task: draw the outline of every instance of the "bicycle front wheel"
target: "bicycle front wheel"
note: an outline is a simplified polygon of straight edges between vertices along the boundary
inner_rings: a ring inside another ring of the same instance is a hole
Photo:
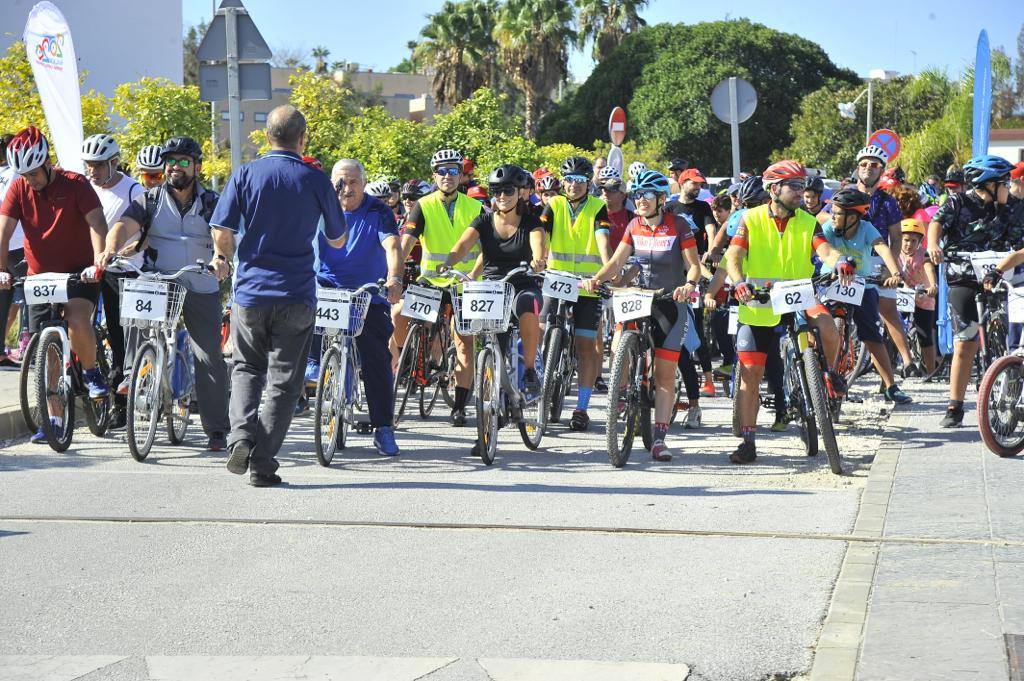
[[[75,400],[72,384],[64,366],[63,355],[63,342],[57,334],[48,334],[38,345],[35,376],[36,380],[37,406],[40,417],[39,422],[52,449],[58,452],[66,451],[70,445],[73,437]]]
[[[1002,457],[1012,457],[1024,450],[1024,407],[1021,402],[1024,397],[1024,358],[1018,355],[1009,355],[996,360],[984,375],[978,395],[978,423],[980,435],[990,451]]]
[[[485,347],[479,352],[477,371],[477,389],[475,394],[478,447],[481,459],[488,466],[492,465],[496,454],[498,431],[499,412],[501,401],[500,378],[497,374],[495,357],[491,347]]]
[[[640,339],[636,331],[627,331],[621,335],[614,359],[610,378],[608,415],[606,423],[606,441],[610,463],[615,467],[623,467],[628,461],[637,427],[640,409],[639,351]]]
[[[817,456],[819,451],[818,430],[814,416],[808,406],[808,399],[804,391],[799,356],[792,352],[787,339],[784,345],[784,369],[783,378],[784,392],[787,402],[787,412],[791,419],[798,423],[799,434],[807,456]]]
[[[544,366],[540,409],[546,411],[545,418],[555,423],[559,422],[561,407],[555,404],[561,400],[560,370],[559,363],[563,338],[563,329],[553,326],[547,330],[544,340],[542,354]]]
[[[831,470],[836,475],[842,474],[843,470],[838,445],[836,439],[823,376],[814,348],[807,347],[803,352],[803,361],[817,428],[825,448]]]
[[[169,440],[172,445],[179,445],[184,442],[190,422],[191,394],[187,394],[179,398],[172,397],[172,401],[166,415],[166,426]],[[188,363],[191,357],[181,352],[176,352],[175,359],[175,373],[179,374],[184,371],[190,371]]]
[[[399,358],[394,380],[394,397],[393,422],[396,428],[405,412],[409,400],[419,386],[417,380],[419,372],[425,370],[425,366],[421,365],[421,360],[426,360],[420,356],[421,332],[421,326],[417,325],[411,328]]]
[[[153,341],[147,341],[137,350],[131,371],[127,408],[126,434],[130,452],[134,459],[141,462],[147,457],[153,445],[162,410],[162,377],[163,369],[159,349]]]
[[[332,346],[327,351],[321,361],[320,372],[315,399],[314,416],[314,443],[318,463],[325,467],[330,465],[337,449],[344,447],[347,434],[346,430],[347,426],[341,406],[345,376],[338,349]]]

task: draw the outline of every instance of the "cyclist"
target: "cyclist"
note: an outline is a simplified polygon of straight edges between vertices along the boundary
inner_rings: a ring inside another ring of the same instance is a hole
[[[403,260],[407,258],[418,240],[422,248],[421,271],[425,275],[435,271],[470,224],[483,210],[482,204],[458,191],[463,178],[463,155],[454,149],[441,149],[431,157],[431,167],[438,190],[421,198],[406,219],[401,242]],[[464,426],[466,422],[466,409],[473,377],[473,337],[453,334],[456,351],[456,387],[451,419],[453,426]],[[408,318],[399,316],[395,331],[395,340],[400,351],[408,332]],[[470,252],[462,262],[455,264],[455,268],[465,272],[470,272],[477,257],[477,250]],[[429,276],[431,283],[437,286],[449,286],[453,281],[447,277]],[[441,305],[450,304],[450,295],[446,292]]]
[[[863,277],[873,276],[874,254],[880,257],[890,272],[895,273],[885,280],[884,284],[888,289],[900,285],[899,266],[876,228],[863,217],[869,208],[871,197],[851,186],[834,193],[831,202],[831,219],[822,226],[827,241],[836,249],[857,263],[857,275]],[[878,291],[875,284],[867,283],[861,303],[851,307],[851,316],[856,325],[858,337],[868,349],[883,385],[886,399],[897,404],[908,404],[913,400],[902,391],[894,379],[892,365],[879,330]],[[826,273],[832,270],[829,266],[823,266],[822,271]]]
[[[962,169],[955,165],[950,165],[946,172],[943,183],[944,193],[939,196],[939,206],[943,205],[952,195],[959,195],[964,193],[965,189],[964,173]]]
[[[161,185],[164,180],[164,168],[162,160],[162,149],[160,145],[153,144],[145,146],[136,154],[134,169],[138,175],[138,179],[145,189],[150,189]]]
[[[107,226],[99,199],[86,178],[80,174],[53,167],[49,157],[49,145],[46,137],[36,128],[31,126],[20,131],[6,147],[7,163],[18,176],[10,185],[0,208],[0,289],[11,288],[12,280],[9,270],[9,243],[20,219],[24,234],[24,250],[29,274],[81,272],[83,281],[68,283],[68,302],[63,305],[73,351],[79,357],[90,399],[97,399],[108,395],[108,386],[96,364],[96,342],[92,323],[99,292],[96,282]],[[49,305],[29,305],[29,330],[35,332],[49,313]],[[31,440],[37,443],[46,443],[46,436],[41,426]],[[59,427],[63,425],[57,417],[51,416],[51,422]]]
[[[599,189],[599,195],[605,202],[611,224],[609,250],[613,252],[621,241],[627,227],[635,216],[627,204],[627,196],[624,190],[624,183],[618,170],[611,166],[605,166],[598,174],[596,184]]]
[[[592,276],[601,268],[611,226],[605,202],[587,194],[594,171],[591,163],[586,157],[574,156],[567,159],[560,168],[564,184],[565,196],[551,197],[540,218],[550,236],[548,264],[551,268],[584,276]],[[577,404],[570,421],[570,429],[578,431],[587,430],[590,420],[587,411],[601,362],[595,341],[600,323],[602,308],[600,297],[582,291],[577,301],[571,304],[575,328],[575,348],[579,363],[578,392]],[[557,305],[554,299],[546,298],[543,318],[547,319],[554,314]]]
[[[391,196],[392,192],[389,184],[387,180],[379,180],[367,183],[364,180],[359,188],[359,200],[362,200],[364,193],[383,202],[387,205],[387,201]],[[336,163],[335,168],[338,168]]]
[[[17,305],[23,309],[23,295],[20,301],[14,297],[21,291],[0,290],[0,333],[3,339],[7,338],[9,332],[19,315],[10,313],[12,306]],[[18,176],[6,162],[6,148],[14,136],[10,134],[0,135],[0,205],[11,183]],[[9,349],[0,340],[0,368],[9,369],[18,368],[28,344],[27,332],[22,332],[18,347]],[[19,221],[16,225],[10,240],[9,247],[8,263],[18,264],[24,259],[23,232]]]
[[[132,201],[144,191],[140,184],[117,169],[120,159],[120,148],[112,135],[98,134],[83,140],[82,155],[86,172],[101,203],[108,226],[115,225]],[[112,357],[113,384],[120,384],[125,375],[125,338],[123,328],[120,324],[120,300],[117,273],[106,271],[101,279],[101,297]],[[127,397],[123,394],[117,394],[110,420],[110,428],[117,429],[124,427],[126,420],[125,406]],[[114,229],[107,233],[107,240],[112,238]]]
[[[516,166],[506,164],[496,167],[488,176],[488,190],[492,198],[493,212],[480,214],[464,232],[438,270],[441,275],[459,262],[478,244],[483,262],[470,275],[482,274],[485,279],[500,279],[527,261],[536,272],[544,268],[544,245],[545,231],[539,219],[528,211],[520,190],[527,186],[526,173]],[[522,275],[509,280],[515,291],[514,312],[519,322],[519,328],[525,362],[524,383],[527,394],[538,395],[542,385],[531,358],[536,358],[540,339],[540,327],[538,317],[543,301],[539,283],[532,277]]]
[[[136,198],[112,228],[102,257],[104,265],[134,239],[139,241],[136,249],[144,255],[143,270],[172,273],[199,260],[211,263],[214,259],[214,245],[209,222],[219,198],[216,193],[202,186],[199,181],[203,158],[201,148],[193,138],[180,136],[169,139],[162,148],[166,179],[163,185],[147,190]],[[226,448],[226,436],[230,429],[228,413],[228,374],[221,347],[222,302],[217,281],[211,276],[189,273],[178,280],[186,289],[183,311],[184,323],[190,337],[194,360],[196,393],[200,418],[207,437],[209,451],[220,452]]]
[[[814,217],[799,208],[806,185],[806,173],[802,165],[793,160],[784,160],[769,166],[762,175],[762,182],[769,194],[769,203],[746,211],[741,215],[737,229],[726,255],[728,276],[734,281],[734,292],[740,303],[737,348],[740,367],[740,385],[736,395],[743,441],[729,457],[734,464],[752,463],[756,458],[756,417],[759,404],[759,388],[768,353],[776,342],[774,328],[782,318],[767,304],[753,303],[752,286],[762,286],[767,283],[810,277],[813,273],[811,255],[815,254],[838,272],[844,283],[849,283],[855,272],[854,262],[830,246]],[[828,362],[834,363],[838,355],[839,339],[833,319],[821,305],[806,311],[809,322],[819,330]],[[845,392],[845,383],[839,375],[824,368],[827,382],[835,393]]]
[[[320,235],[318,281],[321,286],[352,289],[386,278],[387,299],[378,293],[373,296],[366,314],[362,332],[356,339],[370,423],[375,430],[373,444],[380,455],[393,456],[400,454],[393,432],[393,375],[388,342],[393,332],[389,304],[397,303],[401,294],[403,261],[401,257],[394,214],[384,200],[365,192],[365,171],[361,163],[354,159],[340,159],[333,167],[331,177],[349,228],[349,238],[342,249],[330,249]],[[322,344],[320,337],[315,335],[312,341],[305,380],[317,382]]]
[[[537,187],[542,203],[545,208],[553,197],[560,196],[561,192],[561,183],[558,177],[553,174],[548,174],[537,180]]]
[[[814,216],[816,216],[826,208],[826,203],[821,199],[824,192],[824,181],[819,177],[809,178],[803,197],[804,201],[803,206],[804,210]]]
[[[917,332],[924,368],[929,374],[934,371],[936,364],[936,357],[934,341],[936,322],[936,296],[938,291],[936,269],[928,258],[924,243],[926,228],[923,222],[914,218],[905,218],[901,223],[903,232],[900,252],[898,256],[901,276],[906,284],[911,287],[926,286],[925,294],[916,295],[913,322]]]
[[[935,215],[928,228],[928,253],[934,265],[942,263],[943,251],[940,240],[944,239],[947,248],[965,247],[970,250],[997,250],[1016,249],[1024,240],[1024,202],[1011,196],[1007,185],[1013,165],[1003,158],[991,154],[972,158],[963,167],[964,179],[970,189],[961,195],[951,195]],[[980,285],[970,274],[953,263],[945,270],[949,287],[948,302],[955,333],[948,408],[940,426],[945,427],[960,427],[964,415],[963,402],[975,355],[979,349],[979,321],[976,298]]]
[[[687,326],[693,322],[688,303],[701,275],[695,237],[687,221],[667,210],[666,202],[670,187],[668,178],[659,172],[647,170],[637,176],[630,187],[638,214],[631,222],[610,260],[591,278],[583,282],[584,289],[592,293],[602,283],[616,277],[630,256],[640,265],[644,284],[649,288],[673,290],[673,300],[658,301],[652,310],[655,351],[654,369],[655,393],[655,421],[651,454],[656,461],[669,461],[673,457],[664,443],[675,397],[675,371]]]
[[[683,172],[689,168],[689,161],[681,157],[671,158],[668,166],[670,182],[670,186],[673,193],[677,195],[683,182],[680,178]]]

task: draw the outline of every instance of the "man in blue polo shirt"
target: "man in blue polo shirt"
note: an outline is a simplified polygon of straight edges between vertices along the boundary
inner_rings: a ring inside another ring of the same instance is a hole
[[[230,259],[237,254],[232,321],[234,359],[229,410],[232,428],[227,466],[231,473],[242,474],[251,468],[249,484],[262,488],[279,484],[277,454],[288,430],[303,383],[304,360],[309,353],[316,303],[313,242],[322,215],[327,248],[343,248],[348,229],[330,181],[324,173],[303,163],[301,155],[306,142],[306,120],[299,110],[287,105],[277,107],[268,115],[266,133],[271,152],[233,172],[210,220],[214,237],[214,257],[210,264],[219,280],[231,275]],[[267,392],[266,403],[260,408],[264,387]]]
[[[375,429],[374,444],[379,454],[392,457],[399,453],[393,430],[393,376],[389,343],[393,330],[389,305],[398,302],[402,292],[403,263],[394,213],[384,202],[365,193],[366,177],[362,164],[354,159],[340,159],[333,167],[331,177],[349,228],[346,246],[339,250],[330,249],[323,234],[319,235],[319,265],[317,278],[321,286],[352,289],[386,278],[387,296],[374,295],[366,315],[362,332],[356,339],[361,365],[361,371],[371,425]],[[316,382],[319,377],[320,343],[316,337],[311,345],[305,380]]]

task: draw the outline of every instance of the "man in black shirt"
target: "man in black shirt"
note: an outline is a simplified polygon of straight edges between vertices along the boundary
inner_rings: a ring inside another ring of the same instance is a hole
[[[706,183],[704,176],[696,168],[691,168],[679,174],[680,191],[679,198],[666,204],[667,210],[677,215],[688,215],[697,228],[694,233],[697,241],[698,252],[703,256],[707,252],[709,241],[713,240],[717,225],[710,206],[707,202],[697,200],[702,184]]]

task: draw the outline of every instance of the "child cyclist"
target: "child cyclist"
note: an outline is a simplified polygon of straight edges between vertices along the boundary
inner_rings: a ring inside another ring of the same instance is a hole
[[[916,288],[920,286],[925,287],[926,292],[916,296],[913,323],[918,335],[920,349],[925,370],[930,374],[936,368],[936,356],[934,339],[936,323],[936,296],[938,291],[936,269],[929,259],[923,243],[926,232],[925,224],[921,220],[913,218],[906,218],[901,221],[902,238],[898,261],[902,278],[907,286]]]

